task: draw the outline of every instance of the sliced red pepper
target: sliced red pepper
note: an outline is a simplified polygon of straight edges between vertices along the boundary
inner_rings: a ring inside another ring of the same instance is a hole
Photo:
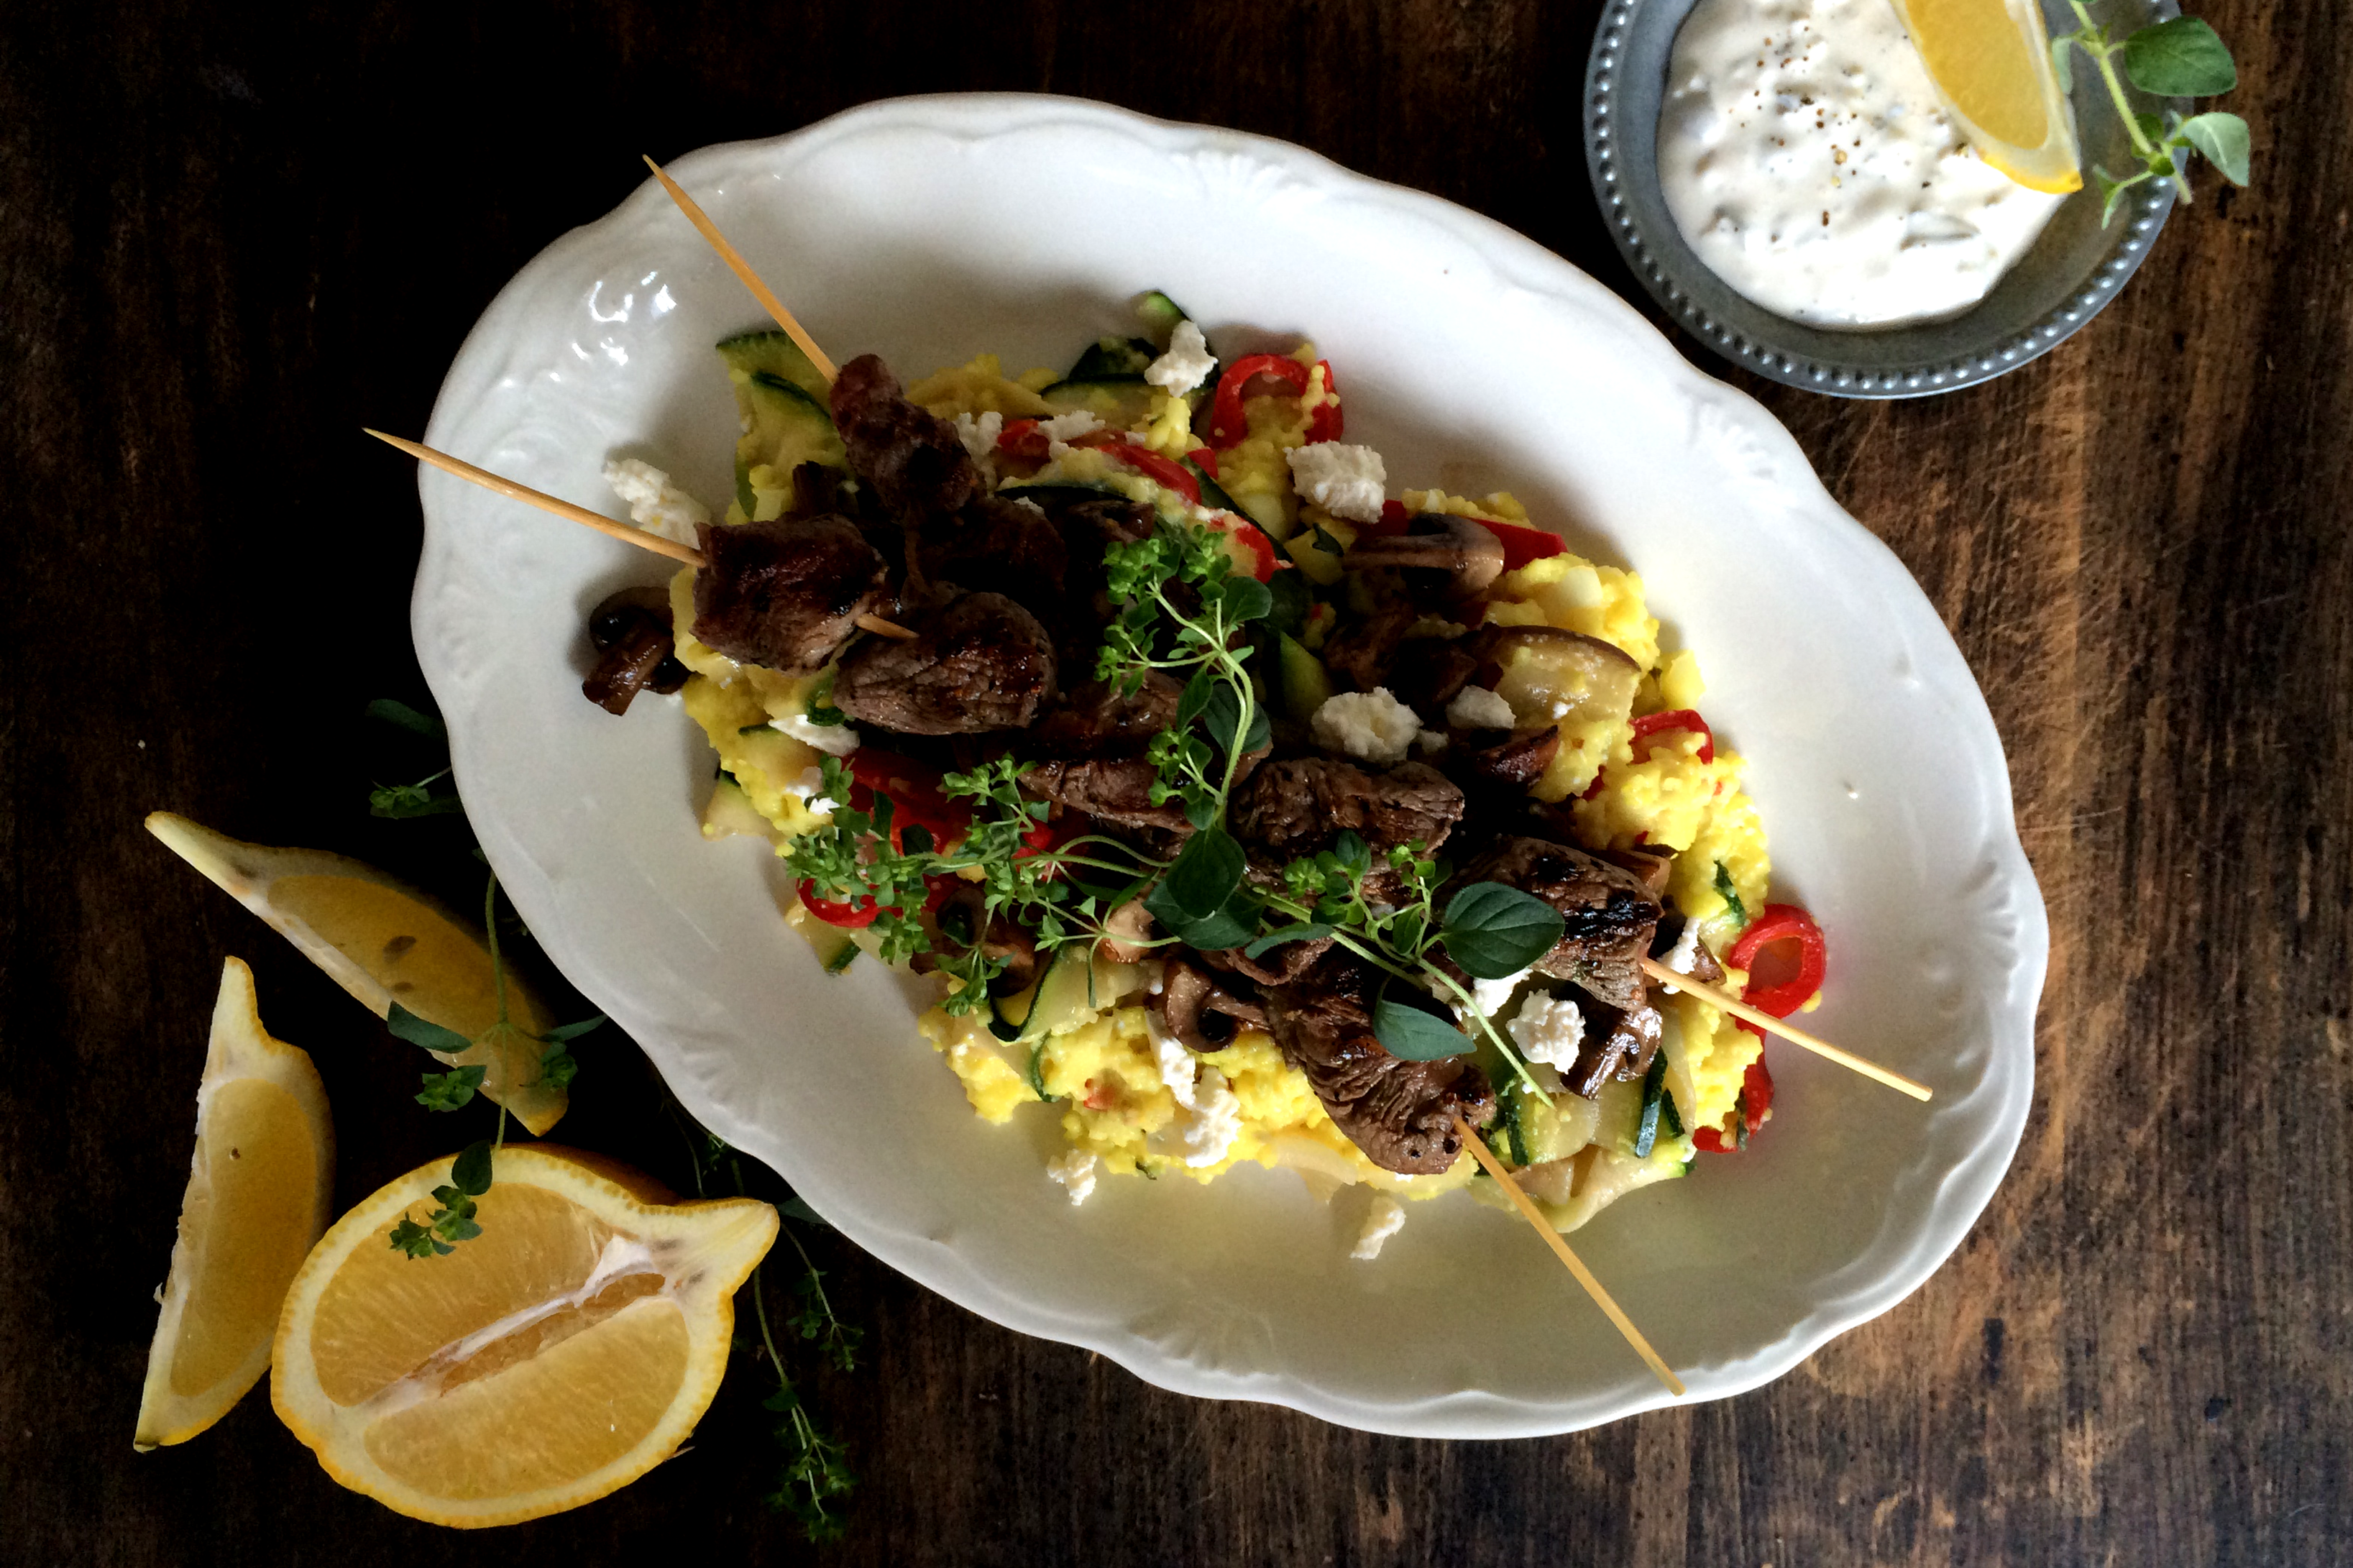
[[[1027,460],[1041,462],[1050,457],[1050,440],[1042,430],[1040,421],[1035,418],[1022,418],[1008,422],[1004,426],[997,441],[997,449],[1010,456]]]
[[[1212,480],[1220,479],[1217,454],[1213,448],[1205,446],[1195,447],[1187,453],[1187,458],[1204,470]]]
[[[938,770],[902,755],[875,747],[860,746],[846,761],[857,786],[869,794],[862,801],[853,793],[852,805],[860,811],[871,811],[871,795],[881,794],[893,804],[892,837],[893,849],[903,853],[902,831],[909,826],[922,826],[933,835],[935,847],[945,847],[969,827],[970,810],[941,793]]]
[[[1725,953],[1725,962],[1732,967],[1753,973],[1757,958],[1767,946],[1786,942],[1797,943],[1798,966],[1791,977],[1759,989],[1752,986],[1742,998],[1750,1007],[1776,1017],[1787,1017],[1821,989],[1826,971],[1826,944],[1820,929],[1808,911],[1793,904],[1767,903]]]
[[[1114,432],[1092,433],[1071,445],[1086,446],[1101,451],[1183,497],[1191,504],[1200,505],[1200,491],[1198,480],[1178,463],[1148,448],[1128,442]]]
[[[1269,582],[1278,569],[1287,567],[1292,563],[1278,559],[1271,538],[1251,521],[1221,511],[1211,514],[1211,523],[1230,538],[1239,540],[1251,556],[1251,574],[1261,583]]]
[[[1231,363],[1220,378],[1212,403],[1210,445],[1222,449],[1238,445],[1248,434],[1248,421],[1243,410],[1242,389],[1258,375],[1268,375],[1284,382],[1294,395],[1303,398],[1310,389],[1310,367],[1286,355],[1262,354],[1245,357]],[[1325,391],[1331,400],[1318,405],[1311,414],[1306,437],[1308,444],[1340,439],[1344,426],[1338,396],[1328,361],[1322,361],[1314,367],[1323,371]]]
[[[1409,524],[1412,515],[1400,500],[1385,500],[1382,505],[1379,519],[1376,523],[1365,525],[1366,531],[1378,535],[1389,535],[1402,532]]]
[[[1774,1098],[1774,1083],[1761,1055],[1746,1068],[1739,1103],[1742,1118],[1741,1128],[1728,1134],[1715,1127],[1701,1127],[1694,1131],[1694,1145],[1700,1150],[1716,1152],[1735,1152],[1760,1130]]]
[[[817,893],[814,879],[803,879],[797,888],[797,894],[803,906],[818,918],[843,929],[861,929],[871,924],[881,910],[871,898],[859,898],[846,902],[827,899]],[[927,914],[937,910],[957,879],[944,876],[925,877],[926,895],[922,911]]]
[[[1517,570],[1536,560],[1553,557],[1565,552],[1565,542],[1557,534],[1529,526],[1478,518],[1479,522],[1495,535],[1504,545],[1505,571]]]
[[[1704,763],[1713,763],[1715,756],[1712,731],[1697,712],[1691,710],[1674,710],[1641,716],[1632,720],[1631,731],[1636,742],[1654,734],[1680,730],[1696,732],[1703,742],[1697,752],[1697,760]]]
[[[879,909],[871,899],[859,902],[829,900],[818,895],[814,879],[802,879],[797,889],[799,901],[813,916],[829,924],[845,929],[861,929],[871,924],[879,913]]]

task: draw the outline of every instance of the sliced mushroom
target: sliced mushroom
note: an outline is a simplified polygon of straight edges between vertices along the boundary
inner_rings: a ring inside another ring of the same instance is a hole
[[[585,697],[616,715],[624,713],[640,689],[667,694],[681,687],[689,672],[676,660],[668,590],[657,587],[632,587],[617,592],[599,603],[587,620],[590,639],[602,657],[582,684]]]
[[[1151,1002],[1166,1029],[1193,1051],[1205,1053],[1217,1051],[1230,1044],[1241,1026],[1265,1027],[1265,1016],[1256,1004],[1240,999],[1219,985],[1205,968],[1187,958],[1172,958],[1166,965],[1161,991]]]
[[[1525,789],[1543,774],[1559,751],[1560,736],[1557,726],[1549,725],[1538,730],[1478,731],[1447,754],[1451,771],[1457,779]],[[1472,745],[1472,741],[1493,742]]]
[[[1343,567],[1353,572],[1386,568],[1443,572],[1452,577],[1451,591],[1460,597],[1482,592],[1501,575],[1505,563],[1503,543],[1493,532],[1472,520],[1445,514],[1423,513],[1411,518],[1404,532],[1360,538],[1343,556]]]
[[[1578,633],[1551,626],[1523,626],[1492,632],[1486,648],[1485,684],[1508,702],[1522,725],[1575,723],[1596,718],[1624,719],[1630,712],[1642,671],[1634,659],[1609,643]]]

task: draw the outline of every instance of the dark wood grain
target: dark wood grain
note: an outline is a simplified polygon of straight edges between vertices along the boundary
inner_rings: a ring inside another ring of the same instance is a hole
[[[195,7],[17,0],[0,13],[0,438],[11,672],[2,682],[0,1074],[0,1559],[14,1563],[624,1562],[707,1547],[722,1561],[797,1562],[812,1554],[759,1502],[772,1463],[751,1378],[732,1379],[691,1452],[602,1504],[517,1530],[469,1536],[413,1524],[332,1485],[255,1395],[199,1442],[140,1458],[128,1440],[190,1142],[189,1100],[221,956],[252,961],[272,1030],[313,1049],[341,1118],[343,1200],[439,1151],[444,1131],[399,1108],[416,1066],[301,958],[153,844],[139,819],[163,806],[251,837],[337,847],[470,893],[444,828],[371,822],[357,803],[385,754],[357,717],[365,698],[421,693],[405,623],[419,529],[414,493],[353,426],[417,429],[461,334],[501,284],[554,235],[601,215],[643,178],[635,156],[776,132],[878,95],[968,89],[1057,90],[1280,136],[1491,214],[1631,292],[1593,216],[1575,124],[1591,0],[992,6],[870,0],[817,5]],[[1832,489],[1919,576],[1979,676],[2011,756],[2021,825],[2050,902],[2054,939],[2033,1116],[2011,1173],[1967,1245],[1916,1296],[1761,1392],[1548,1441],[1448,1445],[1365,1436],[1277,1410],[1179,1399],[1082,1352],[1005,1333],[832,1244],[820,1260],[869,1334],[870,1366],[815,1386],[862,1477],[841,1563],[2169,1563],[2326,1564],[2353,1559],[2353,1009],[2348,1008],[2353,730],[2353,42],[2327,0],[2206,8],[2239,52],[2260,184],[2179,212],[2124,299],[2043,363],[1968,394],[1873,406],[1751,386],[1797,434]],[[591,1056],[565,1136],[686,1180],[643,1060],[611,1045]]]

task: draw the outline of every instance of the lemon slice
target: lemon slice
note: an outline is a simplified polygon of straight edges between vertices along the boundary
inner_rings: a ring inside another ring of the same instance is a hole
[[[1899,16],[1952,116],[1986,162],[2019,184],[2043,193],[2063,194],[2081,189],[2080,158],[2067,98],[2057,81],[2042,13],[2033,0],[1893,0]]]
[[[259,1019],[250,969],[233,956],[226,963],[197,1096],[196,1142],[139,1411],[134,1444],[142,1451],[186,1441],[219,1420],[269,1368],[272,1338],[287,1289],[330,1217],[333,1138],[324,1090],[309,1056],[268,1036]]]
[[[430,1191],[449,1180],[449,1160],[422,1167],[384,1187],[336,1222],[312,1251],[288,1293],[273,1351],[272,1401],[280,1416],[337,1481],[410,1517],[462,1528],[512,1523],[570,1509],[611,1492],[671,1455],[694,1426],[718,1388],[731,1347],[733,1295],[773,1243],[779,1224],[774,1207],[747,1198],[668,1204],[663,1190],[636,1173],[568,1150],[512,1144],[496,1153],[493,1185],[478,1200],[480,1234],[445,1255],[414,1259],[387,1246],[388,1231],[405,1215],[424,1224],[437,1206]]]
[[[541,1061],[552,1024],[546,1008],[511,968],[504,978],[511,1029],[498,1032],[498,988],[484,933],[431,898],[360,861],[322,851],[273,847],[237,841],[170,813],[153,813],[145,821],[152,833],[291,942],[355,998],[383,1018],[394,1003],[475,1043],[465,1053],[435,1054],[444,1064],[486,1067],[481,1092],[513,1113],[533,1135],[544,1135],[569,1105],[566,1089],[543,1080]]]

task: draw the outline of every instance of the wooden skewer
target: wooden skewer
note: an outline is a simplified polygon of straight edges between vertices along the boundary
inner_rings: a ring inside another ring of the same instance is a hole
[[[1559,1258],[1658,1379],[1677,1397],[1686,1394],[1686,1387],[1641,1335],[1593,1274],[1573,1252],[1558,1231],[1549,1223],[1458,1110],[1453,1112],[1455,1124],[1473,1155]]]
[[[491,490],[598,531],[609,536],[702,569],[707,561],[701,550],[616,521],[506,479],[426,446],[364,426],[364,432],[426,463]],[[913,640],[919,634],[872,615],[856,616],[854,624],[868,632],[900,640]]]
[[[700,568],[707,563],[701,550],[613,520],[576,505],[524,486],[423,445],[364,426],[364,432],[426,463],[491,490],[584,525],[608,535]]]
[[[1644,955],[1639,962],[1651,979],[1691,994],[1710,1005],[1925,1103],[1934,1095],[1927,1086],[1846,1051],[1738,1000],[1718,989],[1673,970],[1655,959]]]
[[[807,357],[830,386],[836,378],[837,369],[811,337],[687,193],[649,155],[643,159],[677,206]]]

